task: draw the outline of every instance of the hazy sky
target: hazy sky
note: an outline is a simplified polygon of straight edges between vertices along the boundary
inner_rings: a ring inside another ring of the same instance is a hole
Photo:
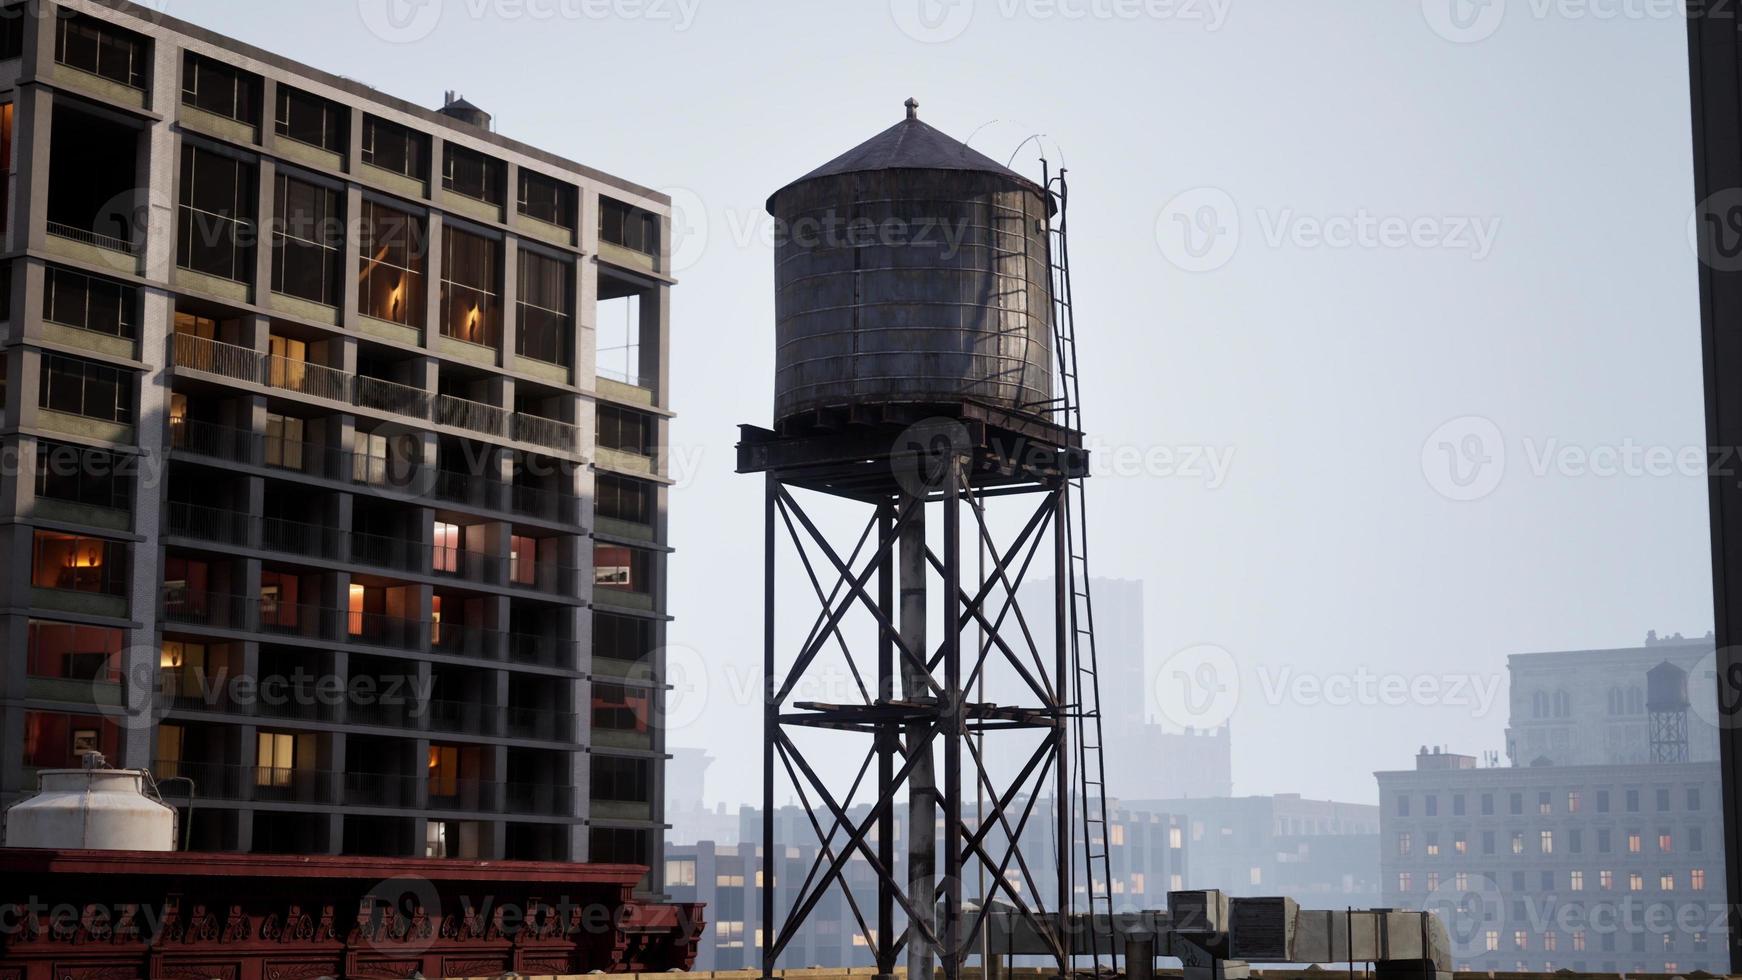
[[[736,422],[768,423],[771,403],[771,256],[761,202],[775,188],[897,121],[910,94],[926,120],[1001,160],[1036,131],[1071,170],[1073,247],[1087,423],[1110,471],[1092,482],[1097,573],[1146,581],[1147,657],[1170,714],[1181,710],[1167,678],[1219,670],[1222,699],[1196,699],[1207,721],[1233,714],[1236,790],[1374,800],[1373,769],[1406,768],[1423,742],[1474,753],[1503,747],[1505,689],[1482,711],[1512,652],[1637,644],[1647,631],[1703,633],[1711,627],[1705,490],[1684,455],[1703,441],[1684,25],[1673,6],[1656,0],[1319,2],[1315,0],[753,0],[450,0],[385,16],[387,0],[166,0],[167,12],[432,106],[451,88],[494,113],[502,132],[673,194],[684,213],[673,329],[679,491],[673,494],[672,637],[692,675],[671,741],[713,751],[712,799],[754,799],[761,740],[754,674],[760,658],[760,481],[732,475]]]

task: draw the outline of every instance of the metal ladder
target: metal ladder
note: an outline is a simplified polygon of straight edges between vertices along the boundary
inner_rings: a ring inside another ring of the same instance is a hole
[[[1063,528],[1068,554],[1067,586],[1070,590],[1069,626],[1072,696],[1075,702],[1076,790],[1080,794],[1083,867],[1082,874],[1091,926],[1087,931],[1091,972],[1098,972],[1103,961],[1116,973],[1118,951],[1110,933],[1104,935],[1092,924],[1100,920],[1112,924],[1110,858],[1098,660],[1090,580],[1085,479],[1068,480]],[[1053,179],[1043,159],[1043,180],[1058,206],[1057,219],[1049,224],[1048,261],[1058,379],[1057,420],[1071,431],[1082,432],[1079,376],[1067,233],[1068,187],[1064,168]]]

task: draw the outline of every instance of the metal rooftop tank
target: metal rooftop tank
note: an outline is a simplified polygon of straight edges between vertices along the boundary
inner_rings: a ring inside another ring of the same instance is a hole
[[[917,102],[909,98],[905,120],[772,194],[766,206],[777,222],[775,424],[812,412],[869,405],[946,405],[972,401],[1042,416],[1053,410],[1053,334],[1048,279],[1048,226],[1053,202],[1037,184],[917,119]]]
[[[146,772],[108,769],[98,756],[82,769],[40,770],[39,792],[6,810],[5,846],[11,848],[36,848],[82,850],[175,851],[177,811],[145,794]]]

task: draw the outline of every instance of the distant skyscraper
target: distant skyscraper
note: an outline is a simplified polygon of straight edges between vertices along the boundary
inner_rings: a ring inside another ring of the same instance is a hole
[[[1230,796],[1232,792],[1230,729],[1176,731],[1164,727],[1155,717],[1155,680],[1147,664],[1142,580],[1092,579],[1096,644],[1101,689],[1102,723],[1109,796],[1116,799],[1157,800]],[[1026,602],[1024,610],[1039,610],[1029,628],[1038,641],[1052,636],[1052,622],[1046,602]],[[1051,580],[1038,580],[1025,587],[1035,589],[1037,596],[1051,594]]]

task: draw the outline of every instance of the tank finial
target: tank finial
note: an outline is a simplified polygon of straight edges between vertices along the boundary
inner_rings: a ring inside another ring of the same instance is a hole
[[[915,98],[909,97],[904,104],[906,108],[906,118],[910,120],[916,120],[919,103]]]

